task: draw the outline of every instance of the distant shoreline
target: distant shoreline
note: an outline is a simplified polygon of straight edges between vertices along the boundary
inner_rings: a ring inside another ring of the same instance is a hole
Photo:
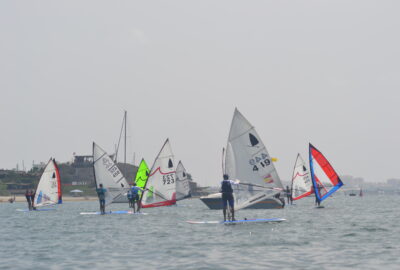
[[[99,199],[95,196],[89,196],[83,197],[85,196],[80,197],[64,196],[63,197],[63,201],[69,202],[76,201],[95,201]],[[9,201],[8,200],[12,197],[10,196],[0,196],[0,203],[9,203]],[[16,196],[15,198],[15,202],[27,202],[25,196]]]

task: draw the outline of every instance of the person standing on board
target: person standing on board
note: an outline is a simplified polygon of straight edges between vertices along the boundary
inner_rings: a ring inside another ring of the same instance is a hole
[[[31,190],[30,193],[31,202],[31,206],[32,210],[36,210],[36,207],[34,205],[34,200],[36,191],[35,190]]]
[[[139,191],[143,192],[144,190],[142,188],[138,187],[137,186],[136,182],[134,182],[132,187],[131,188],[129,192],[131,192],[132,196],[132,205],[134,213],[136,212],[135,204],[136,205],[137,205],[138,212],[140,210],[139,205]]]
[[[234,221],[235,220],[234,215],[234,204],[233,189],[232,185],[238,184],[238,180],[237,182],[230,180],[229,181],[229,176],[226,174],[223,175],[224,180],[221,182],[221,186],[222,200],[223,208],[224,222],[226,221],[226,217],[227,207],[229,203],[231,213],[232,221]]]
[[[99,199],[100,206],[100,210],[101,214],[105,214],[105,195],[107,191],[103,186],[104,185],[100,184],[98,189],[97,187],[96,191]]]
[[[134,203],[133,198],[133,196],[132,189],[129,189],[127,193],[127,196],[129,204],[129,208],[133,208],[133,201]]]
[[[292,204],[292,199],[291,188],[290,190],[289,186],[286,187],[286,192],[287,200],[288,204]]]
[[[28,209],[31,210],[32,210],[32,203],[31,199],[30,192],[29,190],[26,190],[25,195],[26,199],[28,203]]]

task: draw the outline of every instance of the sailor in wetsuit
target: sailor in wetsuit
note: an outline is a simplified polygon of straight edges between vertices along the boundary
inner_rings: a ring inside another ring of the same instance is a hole
[[[99,199],[100,206],[100,210],[101,214],[105,214],[105,193],[108,191],[102,186],[104,185],[100,184],[98,189],[97,187],[96,191]]]
[[[28,209],[31,210],[32,210],[32,207],[31,194],[29,190],[26,190],[25,196],[28,203]]]
[[[135,204],[136,206],[137,204],[137,208],[138,212],[140,210],[139,205],[139,191],[143,192],[144,190],[139,187],[136,186],[136,182],[134,182],[132,187],[131,187],[130,191],[132,195],[132,205],[134,213],[136,212]]]
[[[221,183],[221,189],[222,197],[223,209],[224,221],[226,221],[226,212],[228,204],[229,203],[232,219],[233,222],[235,220],[234,215],[234,204],[233,189],[232,185],[239,184],[238,180],[237,182],[230,180],[228,175],[224,174],[223,176],[224,180]]]
[[[36,192],[35,190],[31,190],[30,193],[31,202],[31,206],[32,210],[36,210],[36,208],[34,205],[35,194]]]

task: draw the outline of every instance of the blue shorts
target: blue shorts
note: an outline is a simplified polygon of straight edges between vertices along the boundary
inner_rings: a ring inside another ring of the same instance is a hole
[[[234,201],[233,194],[231,193],[222,193],[222,199],[223,207],[226,208],[229,202],[229,205],[232,209],[234,206]]]

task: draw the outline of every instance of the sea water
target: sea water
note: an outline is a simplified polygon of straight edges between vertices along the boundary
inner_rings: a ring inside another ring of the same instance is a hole
[[[227,226],[220,224],[187,224],[186,220],[222,220],[222,210],[209,210],[199,199],[191,199],[178,202],[177,206],[142,209],[149,215],[80,215],[80,212],[98,211],[98,202],[67,202],[56,207],[57,211],[23,213],[15,210],[27,207],[22,203],[0,203],[0,269],[178,269],[400,269],[400,216],[399,212],[400,196],[379,196],[347,197],[339,194],[323,202],[324,209],[316,209],[312,198],[305,198],[299,201],[295,205],[276,210],[242,210],[237,212],[237,218],[286,218],[286,222],[270,224],[243,224]],[[128,209],[128,204],[112,204],[106,210],[121,210]]]

